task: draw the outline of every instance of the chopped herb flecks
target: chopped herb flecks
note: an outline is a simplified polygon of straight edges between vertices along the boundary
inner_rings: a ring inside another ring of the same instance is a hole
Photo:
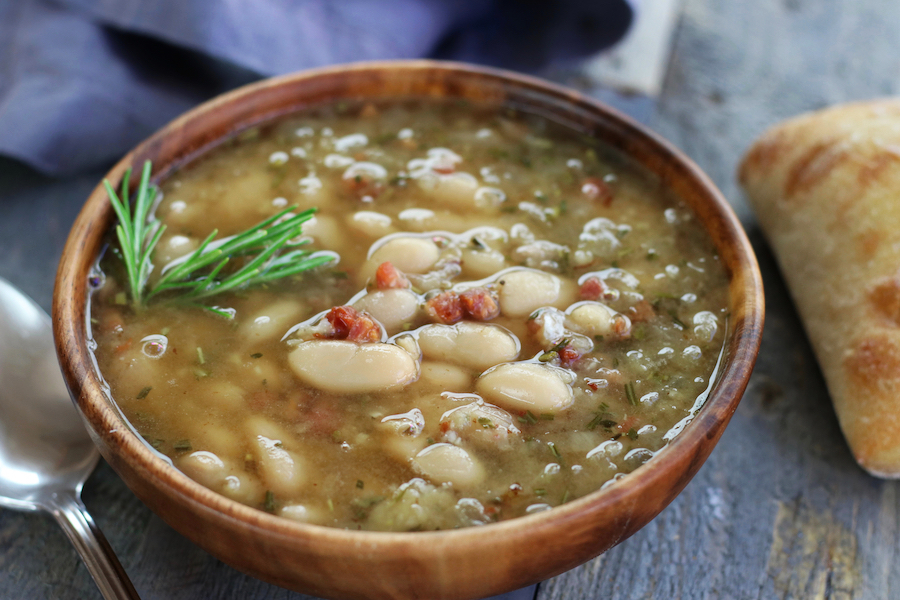
[[[550,450],[553,455],[558,461],[562,462],[562,457],[555,443],[551,442],[548,442],[548,446]]]
[[[537,419],[533,413],[529,410],[517,419],[521,422],[530,425],[536,423]]]
[[[270,513],[274,513],[276,508],[275,495],[270,489],[265,492],[265,497],[263,506],[265,511]]]
[[[541,362],[550,362],[557,358],[558,358],[558,352],[554,351],[548,351],[541,354],[537,359]]]
[[[638,406],[638,400],[634,388],[633,382],[627,382],[624,386],[626,396],[629,402],[633,406]]]
[[[617,422],[611,418],[614,416],[607,411],[609,407],[606,403],[602,403],[599,408],[594,417],[588,424],[587,427],[589,430],[593,430],[600,426],[609,429],[616,426]]]

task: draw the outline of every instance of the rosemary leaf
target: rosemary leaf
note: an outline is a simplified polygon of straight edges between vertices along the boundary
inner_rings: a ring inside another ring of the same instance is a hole
[[[274,513],[276,508],[276,501],[274,493],[270,490],[266,490],[264,498],[263,507],[265,511],[270,513]]]

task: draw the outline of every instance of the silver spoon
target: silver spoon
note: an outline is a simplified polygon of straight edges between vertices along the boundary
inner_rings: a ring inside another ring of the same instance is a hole
[[[40,307],[5,280],[0,279],[0,506],[21,511],[45,510],[53,515],[74,545],[106,600],[126,600],[140,598],[102,533],[93,521],[81,499],[81,492],[84,482],[96,466],[99,455],[67,393],[55,356],[49,317]]]

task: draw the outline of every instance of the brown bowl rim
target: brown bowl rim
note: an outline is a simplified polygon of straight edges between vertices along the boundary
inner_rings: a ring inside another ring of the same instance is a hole
[[[729,239],[734,263],[733,275],[744,283],[736,295],[733,281],[730,290],[732,313],[740,312],[730,337],[722,372],[701,410],[677,437],[632,474],[610,486],[547,511],[492,524],[447,531],[406,533],[357,531],[294,522],[239,503],[196,483],[149,449],[129,427],[107,397],[88,348],[86,302],[88,273],[97,256],[87,256],[89,235],[100,236],[111,218],[111,209],[98,209],[96,204],[109,202],[101,184],[93,191],[74,223],[58,270],[53,300],[54,333],[63,372],[74,400],[96,438],[118,448],[117,456],[161,488],[202,510],[213,511],[228,520],[235,520],[269,535],[284,536],[301,545],[361,545],[374,550],[398,546],[419,547],[426,540],[436,544],[466,544],[491,535],[531,537],[536,530],[564,528],[566,524],[595,516],[620,503],[640,503],[640,497],[662,481],[671,466],[688,459],[692,475],[707,456],[696,448],[701,439],[716,441],[738,405],[760,346],[764,314],[762,281],[753,250],[735,214],[713,182],[686,156],[667,141],[626,116],[596,100],[541,79],[496,69],[442,61],[415,60],[354,63],[304,71],[254,83],[210,100],[169,123],[122,158],[105,176],[113,182],[120,181],[126,169],[159,147],[170,132],[216,106],[238,102],[284,84],[330,75],[387,70],[447,70],[494,80],[561,101],[574,103],[656,148],[660,155],[673,162],[704,191],[714,210],[719,231],[712,233],[720,252]],[[210,143],[193,149],[156,174],[163,177],[208,148]],[[108,215],[99,233],[93,217],[99,213]],[[245,123],[225,136],[256,123]],[[263,122],[278,115],[266,114]]]

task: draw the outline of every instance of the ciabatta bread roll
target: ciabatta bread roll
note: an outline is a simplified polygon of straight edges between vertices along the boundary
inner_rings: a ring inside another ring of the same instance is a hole
[[[846,439],[859,464],[875,476],[900,478],[900,99],[849,104],[803,115],[772,128],[752,145],[740,166],[739,177],[779,263],[815,351]]]

